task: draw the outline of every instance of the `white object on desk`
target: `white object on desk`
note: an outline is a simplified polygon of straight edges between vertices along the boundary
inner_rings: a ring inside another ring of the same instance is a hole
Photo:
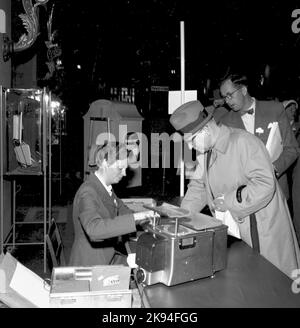
[[[136,263],[136,253],[129,253],[127,257],[127,262],[130,268],[136,268],[138,267]]]
[[[10,286],[13,290],[38,307],[43,308],[49,308],[49,291],[44,288],[45,283],[43,279],[27,268],[18,262],[17,263],[16,268],[11,281]]]
[[[228,226],[228,234],[233,236],[239,239],[241,239],[239,228],[237,223],[233,218],[230,212],[228,210],[224,212],[216,211],[215,212],[215,218],[223,222],[223,224]]]

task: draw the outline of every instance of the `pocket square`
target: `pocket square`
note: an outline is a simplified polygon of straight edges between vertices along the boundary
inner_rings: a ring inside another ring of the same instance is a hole
[[[264,130],[260,127],[256,129],[255,132],[259,134],[265,133],[264,132]]]

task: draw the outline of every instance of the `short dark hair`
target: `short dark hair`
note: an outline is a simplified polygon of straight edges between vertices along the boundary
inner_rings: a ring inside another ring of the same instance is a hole
[[[229,73],[223,78],[222,79],[220,85],[221,87],[226,81],[230,81],[229,80],[237,87],[245,86],[248,87],[249,85],[248,79],[246,75],[238,73]]]
[[[118,160],[122,160],[128,158],[128,155],[126,145],[123,143],[115,142],[111,142],[105,141],[102,145],[98,145],[94,144],[91,146],[89,154],[89,166],[94,167],[92,166],[96,166],[100,167],[104,159],[110,164],[112,164]]]

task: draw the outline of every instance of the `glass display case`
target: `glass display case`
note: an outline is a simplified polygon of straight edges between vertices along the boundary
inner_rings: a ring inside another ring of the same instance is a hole
[[[43,174],[45,168],[42,161],[48,161],[43,155],[46,144],[45,136],[47,135],[47,117],[46,104],[49,100],[49,96],[42,90],[34,89],[7,89],[5,92],[6,122],[7,166],[7,170],[6,174],[20,175],[27,174]]]
[[[10,246],[13,248],[17,245],[36,244],[40,244],[44,246],[44,270],[46,273],[46,245],[45,238],[51,217],[51,166],[50,162],[51,158],[51,127],[52,123],[51,106],[51,94],[44,89],[5,89],[1,87],[1,93],[0,113],[1,137],[0,145],[1,165],[0,169],[1,187],[0,204],[1,228],[0,244],[2,252],[4,247]],[[20,222],[16,216],[16,211],[18,199],[17,194],[20,187],[24,187],[29,185],[29,189],[36,185],[38,185],[43,211],[43,216],[40,222]],[[25,223],[42,224],[43,237],[41,240],[28,243],[18,242],[18,228]],[[12,196],[11,197],[11,205],[4,201],[5,195],[3,186],[5,184],[11,183]],[[4,231],[4,224],[11,226],[8,235]],[[5,210],[5,206],[11,206],[11,218],[6,214],[10,211]]]

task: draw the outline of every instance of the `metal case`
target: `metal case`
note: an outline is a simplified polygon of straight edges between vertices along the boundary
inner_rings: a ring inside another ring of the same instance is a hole
[[[139,267],[136,273],[137,281],[146,285],[152,285],[160,282],[168,286],[174,285],[206,277],[213,276],[215,272],[225,268],[227,260],[227,226],[223,225],[198,231],[179,224],[177,228],[175,222],[155,226],[149,225],[145,233],[140,236],[137,242],[136,251],[136,263]]]

